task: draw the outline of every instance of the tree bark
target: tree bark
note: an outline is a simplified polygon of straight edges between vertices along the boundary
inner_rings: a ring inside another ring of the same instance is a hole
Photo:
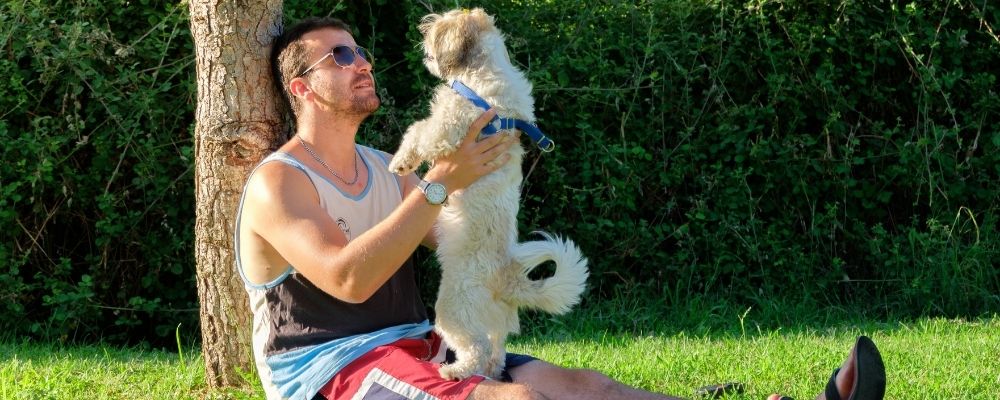
[[[195,251],[203,353],[208,388],[243,387],[249,385],[241,376],[255,376],[251,347],[252,318],[246,293],[235,265],[233,240],[236,210],[246,175],[261,159],[278,146],[282,135],[282,121],[268,66],[268,53],[272,42],[282,25],[282,0],[189,0],[191,30],[196,51],[197,99],[195,134],[196,226]]]

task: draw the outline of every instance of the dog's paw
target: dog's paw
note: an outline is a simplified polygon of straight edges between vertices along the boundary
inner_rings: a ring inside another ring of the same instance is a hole
[[[481,374],[481,371],[477,371],[471,363],[455,362],[455,363],[443,365],[439,368],[439,373],[442,378],[450,380],[461,380],[476,374]]]
[[[411,173],[419,167],[420,161],[415,157],[398,154],[392,158],[388,166],[389,171],[400,176],[404,176]]]

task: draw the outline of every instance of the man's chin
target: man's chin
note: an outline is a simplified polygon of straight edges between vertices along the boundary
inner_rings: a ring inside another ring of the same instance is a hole
[[[371,97],[357,98],[353,105],[353,109],[360,114],[370,115],[375,112],[379,108],[381,103],[379,98],[373,94]]]
[[[374,106],[362,108],[357,109],[358,113],[358,114],[363,115],[366,117],[371,115],[377,111],[379,107],[380,106],[376,103]]]

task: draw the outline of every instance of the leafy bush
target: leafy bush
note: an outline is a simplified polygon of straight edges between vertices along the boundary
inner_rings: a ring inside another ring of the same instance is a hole
[[[0,168],[0,223],[5,228],[0,243],[0,292],[7,301],[0,308],[0,316],[5,332],[21,332],[44,338],[88,340],[162,336],[172,332],[179,322],[192,329],[198,327],[192,253],[193,229],[191,126],[194,105],[193,54],[188,31],[186,7],[104,3],[68,3],[8,2],[0,6],[3,52],[0,69],[5,82],[0,88],[4,163]]]
[[[815,307],[861,304],[877,315],[976,315],[1000,310],[997,199],[1000,194],[1000,106],[995,65],[1000,61],[999,10],[984,3],[965,1],[870,4],[866,2],[754,1],[743,2],[601,1],[580,8],[578,2],[506,0],[487,6],[507,36],[511,55],[533,81],[539,124],[558,143],[555,153],[528,152],[520,231],[546,230],[571,236],[591,259],[591,301],[643,292],[667,308],[716,302],[729,305],[795,304]],[[186,5],[135,3],[14,3],[0,5],[0,133],[5,142],[0,180],[0,290],[3,329],[41,338],[135,340],[169,345],[178,323],[189,337],[198,337],[193,246],[192,120],[196,87]],[[359,43],[374,50],[383,108],[364,125],[360,140],[392,152],[407,124],[426,115],[431,86],[438,83],[422,66],[415,23],[427,12],[477,5],[467,1],[390,2],[377,0],[285,5],[287,22],[309,15],[335,15],[353,23]],[[433,268],[433,260],[422,252],[423,265]]]

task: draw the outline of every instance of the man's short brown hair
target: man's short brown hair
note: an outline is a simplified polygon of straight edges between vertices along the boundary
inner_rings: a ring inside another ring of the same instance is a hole
[[[309,17],[298,22],[287,29],[275,39],[271,50],[270,61],[273,80],[286,105],[290,108],[295,116],[299,114],[300,103],[289,91],[288,86],[290,81],[301,74],[305,69],[308,62],[309,50],[301,38],[306,34],[313,31],[326,28],[331,28],[351,33],[349,25],[338,19],[326,17],[322,18],[316,17]]]

